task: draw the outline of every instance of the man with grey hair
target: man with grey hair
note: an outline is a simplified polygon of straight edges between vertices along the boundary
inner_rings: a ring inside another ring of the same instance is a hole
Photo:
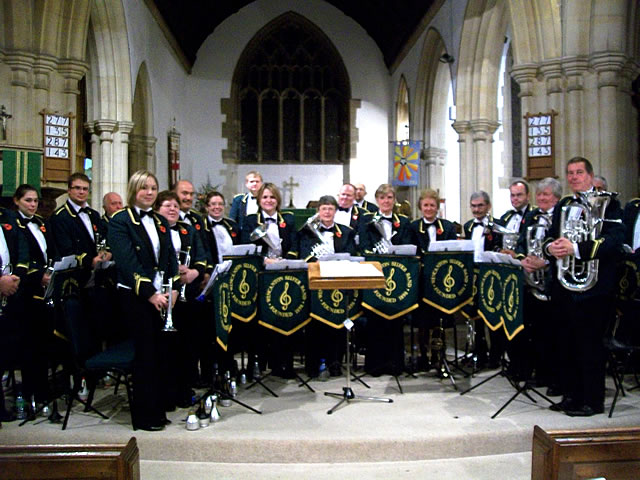
[[[593,184],[594,188],[599,191],[608,191],[608,183],[605,177],[604,177],[600,175],[594,175]]]
[[[531,231],[541,243],[546,236],[546,229],[550,226],[554,208],[562,196],[562,184],[557,180],[548,176],[536,185],[536,203],[539,205],[525,216],[516,248],[516,254],[527,274],[539,271],[543,271],[544,289],[540,295],[534,295],[535,291],[531,288],[526,288],[523,300],[523,308],[525,329],[509,343],[507,349],[510,361],[509,373],[518,380],[530,380],[535,374],[536,386],[549,386],[547,394],[554,395],[559,392],[559,380],[555,366],[559,362],[557,352],[562,346],[557,344],[557,336],[547,334],[553,330],[553,315],[549,301],[542,300],[543,295],[550,296],[551,272],[549,261],[532,254],[528,249],[528,231],[530,226],[541,225]]]

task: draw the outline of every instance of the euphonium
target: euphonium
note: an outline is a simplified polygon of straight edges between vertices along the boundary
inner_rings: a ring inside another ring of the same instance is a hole
[[[384,254],[388,252],[392,244],[390,240],[386,238],[386,233],[382,222],[383,216],[376,215],[372,221],[374,226],[381,235],[381,239],[374,245],[373,249],[373,253]]]
[[[604,220],[618,223],[622,220],[605,220],[604,215],[611,198],[615,197],[618,193],[593,191],[578,193],[577,198],[567,205],[562,207],[560,218],[560,236],[576,243],[589,240],[596,240],[601,231]],[[568,290],[576,292],[585,292],[597,284],[599,260],[592,260],[584,261],[577,259],[571,254],[557,261],[558,271],[557,277],[562,286]],[[580,215],[570,214],[573,207],[581,210]]]
[[[519,235],[518,231],[512,231],[494,222],[489,226],[493,232],[498,233],[502,235],[502,248],[506,250],[515,250],[517,243]]]
[[[544,255],[542,246],[546,230],[551,226],[551,216],[548,214],[541,214],[539,218],[542,221],[528,227],[526,232],[527,250],[527,254],[533,256],[544,259]],[[530,287],[532,287],[531,292],[534,297],[542,301],[548,301],[549,297],[543,293],[545,290],[545,268],[529,273],[525,271],[525,280]],[[540,236],[539,232],[543,233]]]
[[[266,222],[260,225],[259,225],[251,232],[250,237],[250,241],[254,242],[261,239],[267,244],[271,252],[277,251],[278,248],[273,242],[267,233],[267,226]],[[269,253],[268,256],[271,257],[276,256]]]
[[[308,218],[305,223],[304,227],[309,229],[320,242],[314,245],[311,250],[311,254],[316,258],[333,253],[330,248],[327,244],[323,235],[319,231],[321,223],[318,212],[316,214]]]

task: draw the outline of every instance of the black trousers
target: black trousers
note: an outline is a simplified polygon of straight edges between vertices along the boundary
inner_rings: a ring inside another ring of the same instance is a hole
[[[370,374],[374,375],[389,374],[396,376],[401,374],[404,368],[404,333],[403,328],[404,322],[404,318],[399,318],[392,320],[388,320],[371,312],[367,312],[366,339],[365,371]]]

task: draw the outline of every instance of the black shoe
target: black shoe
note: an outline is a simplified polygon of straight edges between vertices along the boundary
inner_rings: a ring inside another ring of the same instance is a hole
[[[568,397],[564,397],[560,402],[553,404],[548,408],[553,411],[563,412],[572,409],[576,408],[576,406],[572,400]]]
[[[159,425],[155,424],[147,425],[142,424],[144,425],[136,425],[136,429],[139,430],[152,431],[150,432],[160,431],[165,429],[165,425],[163,424]]]
[[[172,423],[169,419],[165,417],[163,421],[163,423],[166,427],[166,425],[170,425]]]
[[[552,386],[548,387],[546,392],[546,396],[552,397],[556,396],[560,396],[562,395],[562,391],[557,387]]]
[[[604,409],[602,408],[594,409],[587,405],[581,406],[567,409],[563,412],[567,415],[573,417],[588,417],[592,416],[596,414],[603,413]]]

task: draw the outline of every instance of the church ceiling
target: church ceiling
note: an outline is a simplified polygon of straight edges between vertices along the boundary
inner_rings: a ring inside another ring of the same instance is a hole
[[[375,42],[381,51],[387,68],[392,65],[429,10],[439,0],[325,0],[359,23]],[[252,0],[189,0],[185,1],[171,0],[152,0],[191,64],[195,63],[197,51],[204,41],[224,20],[252,2]]]

